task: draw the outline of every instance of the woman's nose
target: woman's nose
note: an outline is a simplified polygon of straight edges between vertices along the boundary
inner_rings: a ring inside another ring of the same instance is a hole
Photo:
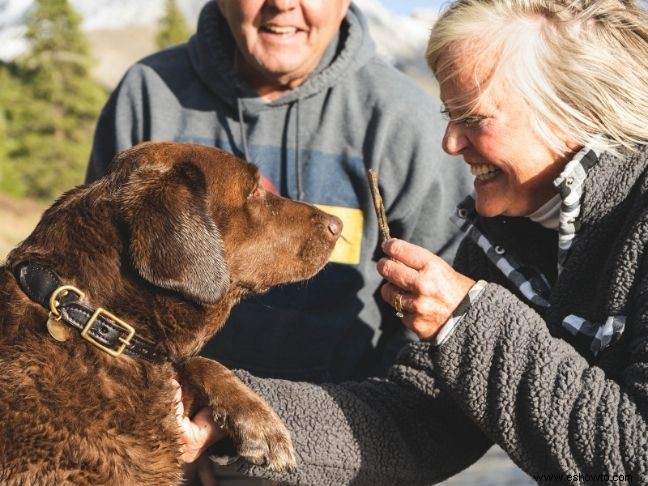
[[[463,132],[459,124],[450,120],[447,124],[442,143],[442,147],[445,152],[451,155],[459,155],[469,144],[469,140]]]

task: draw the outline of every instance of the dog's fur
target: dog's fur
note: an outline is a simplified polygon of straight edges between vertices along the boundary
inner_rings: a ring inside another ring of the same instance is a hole
[[[284,199],[263,190],[256,167],[217,149],[197,145],[147,142],[117,155],[108,175],[94,183],[71,190],[45,212],[34,232],[10,254],[0,272],[0,483],[17,485],[60,484],[178,484],[181,479],[179,428],[176,421],[172,377],[182,382],[186,411],[193,411],[202,404],[211,406],[216,420],[225,426],[243,457],[279,470],[292,467],[294,460],[289,434],[269,407],[217,362],[194,356],[223,323],[233,305],[244,296],[312,276],[327,260],[341,229],[341,221],[309,205]],[[166,351],[172,362],[156,363],[123,354],[114,358],[82,339],[76,329],[65,343],[54,340],[46,329],[48,310],[27,298],[11,270],[22,261],[39,262],[55,271],[63,284],[70,284],[85,292],[84,302],[96,308],[101,306],[135,327],[138,336]]]

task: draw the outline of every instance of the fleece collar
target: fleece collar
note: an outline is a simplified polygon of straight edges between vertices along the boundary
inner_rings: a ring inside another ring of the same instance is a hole
[[[558,263],[559,273],[563,269],[580,231],[587,225],[599,221],[625,199],[648,164],[648,150],[644,147],[637,153],[621,158],[600,151],[595,140],[576,154],[555,182],[561,196],[561,206]],[[487,257],[515,286],[530,303],[545,309],[550,306],[551,285],[543,274],[527,266],[504,248],[494,244],[481,230],[477,222],[481,217],[476,213],[474,196],[469,196],[459,204],[451,218],[482,250]],[[580,316],[568,315],[563,318],[562,327],[581,341],[586,340],[591,355],[596,356],[604,349],[618,340],[625,329],[626,315],[615,314],[600,322],[592,322]]]

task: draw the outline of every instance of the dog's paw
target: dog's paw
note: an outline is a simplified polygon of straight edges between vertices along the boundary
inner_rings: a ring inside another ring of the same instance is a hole
[[[236,412],[231,411],[222,422],[236,446],[239,455],[253,464],[266,467],[276,472],[290,472],[296,468],[296,459],[289,431],[274,411],[261,399],[255,397],[245,404],[237,408]]]

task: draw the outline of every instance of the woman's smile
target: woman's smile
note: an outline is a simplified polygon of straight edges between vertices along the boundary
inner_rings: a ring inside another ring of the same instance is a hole
[[[491,180],[502,172],[499,168],[494,165],[490,164],[478,164],[474,165],[470,165],[470,171],[472,175],[476,178],[476,181],[486,181]]]

